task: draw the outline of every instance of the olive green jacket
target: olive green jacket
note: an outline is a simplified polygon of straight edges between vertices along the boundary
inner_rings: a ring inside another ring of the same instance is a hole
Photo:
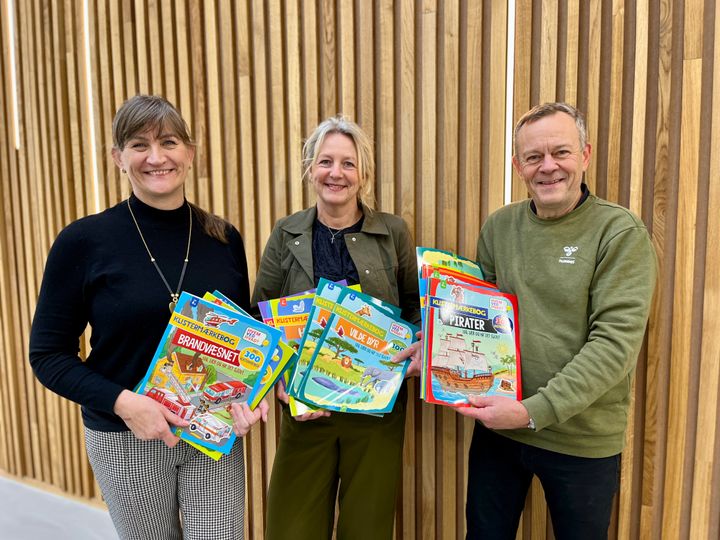
[[[403,319],[416,324],[420,321],[416,257],[413,240],[405,222],[399,216],[363,208],[365,218],[360,232],[344,234],[348,250],[358,272],[363,292],[401,308]],[[317,213],[314,206],[281,219],[276,223],[263,253],[251,302],[255,311],[258,302],[315,288],[312,255],[312,227]]]

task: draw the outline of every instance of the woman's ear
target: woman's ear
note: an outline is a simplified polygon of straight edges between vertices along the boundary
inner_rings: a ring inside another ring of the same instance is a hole
[[[121,158],[121,152],[117,148],[113,148],[111,152],[112,157],[117,167],[124,173],[125,171]]]

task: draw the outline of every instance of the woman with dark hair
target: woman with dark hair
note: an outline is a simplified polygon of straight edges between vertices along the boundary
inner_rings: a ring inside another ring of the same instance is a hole
[[[249,289],[246,256],[241,235],[231,224],[185,200],[184,187],[196,151],[187,126],[177,109],[162,97],[138,95],[123,103],[113,121],[113,160],[130,182],[132,193],[129,198],[101,213],[79,219],[61,231],[48,256],[30,337],[30,362],[37,377],[47,388],[81,405],[88,457],[120,538],[155,539],[243,538],[244,469],[242,440],[237,441],[229,455],[216,462],[188,444],[180,444],[170,428],[189,424],[153,399],[131,392],[146,372],[181,290],[201,296],[208,290],[219,289],[244,308],[249,307]],[[268,411],[266,402],[251,412],[246,404],[232,406],[234,432],[241,437]],[[79,338],[89,323],[91,351],[84,363],[79,357]]]
[[[405,222],[399,217],[371,209],[375,166],[371,141],[358,125],[342,117],[333,117],[321,123],[306,141],[303,150],[303,178],[314,187],[316,205],[277,221],[261,259],[252,303],[288,295],[316,287],[320,278],[335,280],[345,279],[351,284],[360,283],[363,292],[402,308],[402,317],[414,323],[419,321],[419,307],[416,260],[412,238]],[[396,498],[401,473],[406,393],[404,386],[392,412],[382,417],[321,411],[309,412],[294,419],[283,406],[280,439],[269,486],[266,539],[320,540],[332,537],[337,498],[338,507],[337,536],[339,540],[392,538]],[[288,399],[284,392],[277,392],[282,400]]]

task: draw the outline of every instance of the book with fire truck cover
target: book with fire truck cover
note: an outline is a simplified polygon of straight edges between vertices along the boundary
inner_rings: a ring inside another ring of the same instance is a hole
[[[189,421],[189,426],[178,430],[178,435],[184,440],[224,454],[228,454],[236,437],[232,429],[231,404],[247,402],[264,383],[267,366],[276,355],[281,332],[237,311],[183,292],[180,297],[144,378],[140,383],[137,391],[158,401],[175,414]]]

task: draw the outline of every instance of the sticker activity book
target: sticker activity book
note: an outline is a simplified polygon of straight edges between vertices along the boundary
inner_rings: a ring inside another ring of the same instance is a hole
[[[183,292],[177,304],[149,367],[147,374],[138,386],[138,393],[145,394],[161,403],[174,413],[190,422],[189,426],[179,431],[180,438],[224,454],[229,452],[236,437],[232,430],[232,419],[229,411],[231,402],[247,402],[262,384],[266,367],[277,350],[280,332],[237,311]]]
[[[260,383],[255,385],[247,401],[250,408],[254,409],[278,381],[286,369],[296,361],[295,351],[281,340],[275,352],[263,368],[263,375],[261,376]],[[215,290],[213,293],[206,293],[203,298],[212,302],[222,305],[227,308],[234,310],[248,317],[251,317],[248,313],[219,291]],[[274,327],[273,323],[268,325]]]
[[[517,305],[514,297],[492,289],[465,284],[459,281],[451,285],[438,278],[430,278],[427,299],[426,336],[426,377],[425,400],[430,403],[449,405],[468,404],[467,395],[501,395],[521,399],[519,339],[517,332]]]
[[[389,361],[395,353],[408,347],[415,339],[416,327],[402,320],[397,314],[397,308],[390,309],[374,298],[351,289],[321,279],[313,307],[316,311],[310,318],[303,347],[303,355],[310,356],[306,367],[295,379],[301,376],[299,383],[293,390],[299,399],[326,410],[372,414],[382,414],[391,411],[405,375],[407,364],[397,364]]]
[[[340,293],[340,286],[327,280],[321,279],[311,305],[303,334],[298,345],[298,359],[290,375],[286,390],[290,398],[291,415],[296,416],[318,409],[307,403],[303,403],[300,397],[299,391],[303,376],[312,357],[317,342],[324,331],[333,305]]]
[[[285,297],[259,302],[258,307],[260,311],[263,322],[282,330],[284,335],[283,340],[291,346],[297,346],[302,335],[314,296],[314,290],[309,291]]]
[[[299,350],[307,320],[310,312],[315,294],[315,289],[275,299],[259,302],[258,307],[264,322],[283,331],[282,342],[295,351]],[[315,409],[311,409],[304,404],[297,402],[295,396],[289,395],[289,403],[292,415],[296,416]],[[294,370],[298,360],[298,354],[294,354],[284,368]],[[287,385],[289,379],[285,377],[283,384]]]
[[[451,406],[467,406],[469,395],[500,395],[521,400],[521,371],[517,315],[518,309],[516,297],[498,290],[495,285],[484,281],[481,270],[474,262],[436,250],[418,248],[419,267],[419,285],[421,294],[423,341],[421,376],[421,398],[428,402]]]
[[[258,306],[263,322],[273,327],[280,329],[283,333],[282,342],[288,345],[293,352],[301,350],[301,344],[315,295],[316,289],[306,291],[279,298],[259,302]],[[289,404],[292,416],[297,416],[316,409],[300,402],[291,394],[289,394]],[[293,354],[287,361],[283,361],[283,370],[294,371],[298,358],[298,354]],[[287,388],[290,376],[283,378],[283,383]],[[338,284],[347,285],[346,280],[339,280]]]

